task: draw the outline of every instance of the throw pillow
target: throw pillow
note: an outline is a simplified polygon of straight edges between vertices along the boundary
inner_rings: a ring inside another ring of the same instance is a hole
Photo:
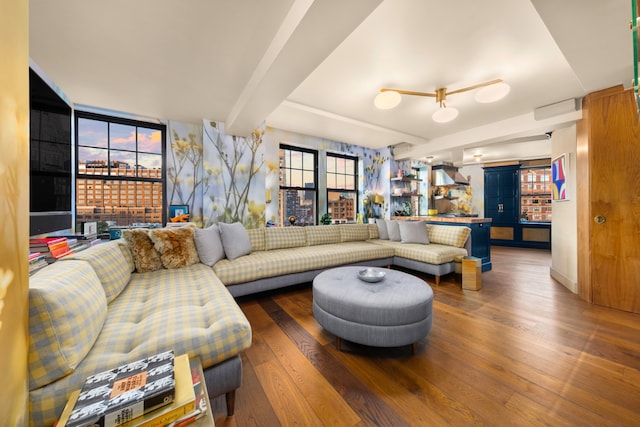
[[[389,237],[386,220],[385,220],[380,219],[376,221],[376,224],[378,229],[379,239],[384,240],[389,240]]]
[[[146,229],[131,229],[129,230],[123,230],[122,236],[129,245],[136,269],[139,272],[146,272],[158,270],[162,268],[162,261],[159,253],[155,250],[154,245],[150,238]]]
[[[386,220],[388,235],[390,241],[401,241],[401,238],[399,226],[399,221],[397,220]]]
[[[217,262],[225,257],[224,250],[218,226],[217,225],[213,225],[206,229],[196,228],[194,238],[197,251],[201,262],[209,266],[213,266]]]
[[[429,244],[427,229],[425,221],[399,221],[399,229],[401,237],[401,243],[408,243]]]
[[[159,252],[163,266],[168,269],[176,269],[192,265],[200,262],[194,240],[194,227],[190,226],[183,227],[174,228],[154,229],[150,230],[149,235],[154,244],[155,249]]]
[[[247,255],[251,253],[251,243],[247,232],[242,223],[238,222],[231,224],[219,223],[220,234],[225,254],[228,259],[232,260],[243,255]]]

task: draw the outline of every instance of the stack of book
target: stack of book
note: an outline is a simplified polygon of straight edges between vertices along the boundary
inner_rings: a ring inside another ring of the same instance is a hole
[[[30,253],[34,253],[39,252],[45,259],[48,263],[52,263],[61,258],[74,252],[70,248],[66,237],[49,237],[45,238],[38,238],[30,239],[29,245]]]
[[[173,358],[173,351],[163,353],[95,375],[88,377],[82,389],[73,392],[56,426],[61,427],[73,427],[95,425],[106,427],[118,426],[131,427],[183,426],[195,421],[206,413],[205,385],[196,361],[191,362],[186,354]],[[171,364],[166,363],[170,358]]]
[[[30,253],[29,258],[29,276],[35,273],[44,267],[48,265],[44,255],[39,252],[33,252],[35,253]]]

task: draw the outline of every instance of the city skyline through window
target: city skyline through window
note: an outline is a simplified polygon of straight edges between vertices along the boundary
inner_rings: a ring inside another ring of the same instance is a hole
[[[118,226],[129,226],[136,223],[163,223],[164,165],[165,126],[161,125],[81,112],[76,112],[76,135],[77,157],[76,182],[76,216],[78,224],[88,221],[107,221]]]

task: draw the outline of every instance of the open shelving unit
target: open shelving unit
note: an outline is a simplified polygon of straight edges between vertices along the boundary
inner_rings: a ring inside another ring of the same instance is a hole
[[[412,211],[412,215],[419,216],[420,214],[420,199],[422,196],[420,193],[420,183],[423,180],[419,178],[419,170],[413,168],[414,177],[409,177],[405,176],[401,177],[395,177],[391,178],[391,185],[392,215],[397,210],[402,210],[405,201],[408,201],[411,205]]]

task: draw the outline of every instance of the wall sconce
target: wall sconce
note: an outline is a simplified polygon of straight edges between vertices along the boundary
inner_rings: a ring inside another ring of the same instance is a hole
[[[384,197],[381,195],[376,194],[373,199],[375,204],[383,204],[384,202]]]
[[[268,188],[265,192],[265,202],[267,203],[271,203],[272,200],[271,195],[271,190],[269,189]]]

